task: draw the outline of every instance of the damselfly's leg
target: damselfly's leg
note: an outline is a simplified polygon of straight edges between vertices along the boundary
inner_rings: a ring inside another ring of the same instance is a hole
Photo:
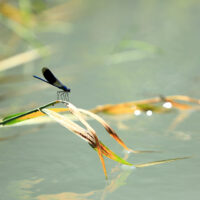
[[[64,101],[64,92],[61,92],[61,100]]]
[[[65,101],[65,92],[62,92],[62,100]]]
[[[69,101],[69,95],[67,91],[66,93],[67,97],[67,101]]]
[[[57,91],[57,100],[68,101],[69,101],[69,97],[68,92],[64,91]]]
[[[69,100],[68,96],[68,92],[63,92],[63,99],[64,101],[68,101]]]
[[[62,100],[62,96],[61,96],[63,91],[57,91],[57,100]]]
[[[68,92],[65,92],[65,101],[69,101],[68,94]]]

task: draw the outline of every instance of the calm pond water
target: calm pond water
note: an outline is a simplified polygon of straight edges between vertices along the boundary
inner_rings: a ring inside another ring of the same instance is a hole
[[[33,74],[41,76],[41,67],[48,66],[65,83],[71,88],[70,101],[75,105],[82,108],[89,109],[99,105],[124,102],[150,98],[160,95],[186,95],[195,98],[200,98],[199,86],[200,82],[200,36],[200,0],[180,1],[142,0],[122,1],[74,0],[72,1],[46,1],[50,7],[67,2],[65,10],[51,11],[49,16],[60,15],[62,19],[57,24],[50,18],[47,26],[42,32],[38,27],[32,28],[40,42],[52,48],[52,54],[1,72],[1,81],[0,90],[1,94],[0,111],[2,117],[14,113],[28,110],[56,99],[56,89],[33,78]],[[177,111],[166,114],[154,114],[149,117],[144,114],[137,117],[131,116],[112,116],[102,115],[111,125],[129,147],[139,150],[155,150],[160,152],[133,155],[129,155],[127,160],[134,164],[187,156],[192,156],[192,158],[155,166],[137,169],[125,168],[111,160],[105,159],[109,179],[106,181],[103,173],[101,164],[97,155],[84,141],[59,125],[55,123],[3,128],[0,129],[0,137],[18,135],[10,140],[0,141],[0,200],[58,200],[109,199],[166,200],[185,199],[195,200],[199,199],[200,191],[200,175],[199,171],[200,161],[199,153],[200,143],[199,111],[184,113],[185,119],[176,126],[172,128],[173,123],[181,113]],[[91,120],[92,126],[97,132],[102,141],[120,156],[125,156],[123,149],[105,133],[104,129]],[[22,38],[18,38],[19,42],[15,44],[9,56],[33,49],[34,45],[29,43]],[[9,37],[16,34],[1,21],[1,46],[6,47],[3,37],[7,41]],[[1,49],[1,54],[5,53]]]

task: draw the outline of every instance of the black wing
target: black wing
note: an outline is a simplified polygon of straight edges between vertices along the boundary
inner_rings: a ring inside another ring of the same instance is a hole
[[[53,85],[57,83],[57,82],[61,82],[59,81],[58,80],[48,68],[42,68],[42,71],[43,75],[48,82]]]

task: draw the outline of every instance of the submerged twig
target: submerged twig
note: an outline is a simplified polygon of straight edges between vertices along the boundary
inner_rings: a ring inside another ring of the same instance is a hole
[[[141,164],[135,164],[134,166],[137,168],[139,168],[151,166],[155,165],[160,164],[171,162],[178,160],[187,159],[191,158],[191,156],[187,156],[187,157],[176,158],[164,160],[155,161]]]

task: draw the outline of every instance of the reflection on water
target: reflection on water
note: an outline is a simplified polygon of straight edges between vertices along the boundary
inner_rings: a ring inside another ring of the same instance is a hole
[[[21,199],[23,200],[28,199],[32,199],[32,196],[33,192],[31,190],[33,187],[43,181],[45,179],[37,179],[33,178],[29,180],[25,180],[13,181],[11,182],[7,189],[9,195],[11,199]]]
[[[171,102],[165,102],[163,105],[164,108],[168,108],[168,109],[172,108],[172,106]]]
[[[39,189],[33,189],[35,188],[39,188],[41,187],[36,185],[39,184],[45,180],[42,178],[38,179],[34,178],[27,180],[12,181],[10,184],[7,189],[9,193],[9,195],[17,199],[23,200],[27,199],[27,200],[31,199],[38,200],[77,200],[98,199],[105,200],[109,194],[113,193],[117,190],[122,187],[125,187],[127,183],[127,179],[136,168],[132,166],[120,166],[119,164],[117,165],[111,169],[111,173],[113,174],[113,178],[112,178],[106,182],[106,184],[104,188],[91,191],[83,193],[68,192],[64,192],[52,194],[50,193],[46,194],[42,194],[42,191]],[[145,167],[149,166],[154,165],[165,163],[165,161],[156,161],[154,162],[153,162],[141,164],[141,167]],[[124,157],[123,159],[128,159],[130,153],[127,152]],[[169,162],[174,161],[177,159],[172,159],[174,160],[169,160]],[[37,193],[41,193],[38,196]]]
[[[90,192],[82,194],[75,193],[69,192],[65,192],[63,193],[56,194],[42,195],[38,196],[34,199],[41,200],[84,200],[91,199],[87,197],[91,197],[95,192]]]
[[[13,197],[17,199],[25,200],[25,199],[29,200],[33,199],[38,200],[83,200],[92,199],[97,197],[102,200],[104,200],[108,194],[113,192],[120,188],[122,186],[126,185],[126,181],[129,176],[132,172],[133,171],[131,167],[125,168],[125,170],[121,170],[122,168],[118,165],[111,170],[114,175],[114,178],[113,178],[107,182],[105,188],[103,189],[88,192],[84,193],[66,192],[63,192],[55,194],[47,193],[49,194],[44,194],[36,195],[37,192],[41,193],[43,192],[39,190],[41,189],[36,189],[36,190],[33,188],[40,188],[37,185],[46,180],[42,178],[37,179],[35,178],[25,180],[13,181],[9,184],[7,190],[12,198]],[[124,158],[124,159],[128,159],[128,153],[127,153]]]

